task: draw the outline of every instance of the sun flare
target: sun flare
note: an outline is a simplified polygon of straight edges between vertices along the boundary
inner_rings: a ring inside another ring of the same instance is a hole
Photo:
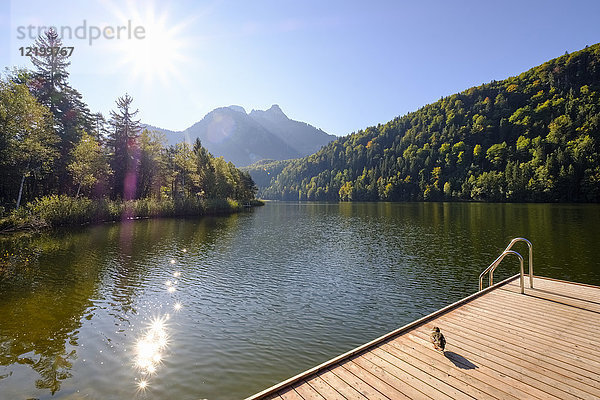
[[[116,49],[120,63],[120,67],[125,69],[133,80],[140,80],[145,84],[155,84],[157,81],[166,85],[174,79],[181,80],[181,74],[179,66],[186,62],[186,49],[188,45],[181,31],[189,24],[185,21],[173,21],[167,9],[162,6],[158,8],[154,2],[144,2],[144,3],[128,1],[123,3],[107,3],[110,10],[124,25],[130,22],[134,25],[143,27],[144,31],[143,38],[139,39],[115,40]]]

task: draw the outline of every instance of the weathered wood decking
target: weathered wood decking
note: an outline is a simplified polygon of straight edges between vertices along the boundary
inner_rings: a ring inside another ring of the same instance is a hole
[[[253,396],[248,399],[305,399],[473,399],[600,399],[600,287],[534,277],[534,289],[526,288],[525,295],[520,294],[518,276],[515,276],[369,343]],[[429,334],[432,326],[439,326],[448,340],[444,355],[434,350],[429,340]]]

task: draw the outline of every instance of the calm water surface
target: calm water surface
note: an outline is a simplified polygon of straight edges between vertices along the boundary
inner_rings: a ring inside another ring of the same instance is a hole
[[[232,399],[244,397],[372,339],[476,291],[478,274],[497,256],[512,237],[525,236],[533,241],[536,274],[600,285],[600,205],[449,204],[445,203],[363,204],[269,203],[265,207],[233,216],[195,220],[146,220],[59,231],[31,237],[15,237],[0,239],[0,399],[117,399],[121,398]],[[508,258],[496,275],[498,280],[517,273],[518,265]]]

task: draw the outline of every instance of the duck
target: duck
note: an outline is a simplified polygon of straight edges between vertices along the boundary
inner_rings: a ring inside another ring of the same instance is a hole
[[[446,342],[446,340],[444,336],[441,332],[439,328],[440,327],[434,326],[436,327],[433,327],[430,335],[432,343],[433,343],[435,350],[439,351],[443,353],[445,348]]]

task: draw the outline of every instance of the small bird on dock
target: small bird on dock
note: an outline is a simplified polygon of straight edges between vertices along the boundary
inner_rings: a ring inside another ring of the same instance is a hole
[[[443,353],[445,348],[446,342],[446,340],[444,336],[440,331],[439,327],[433,327],[430,337],[435,349]]]

